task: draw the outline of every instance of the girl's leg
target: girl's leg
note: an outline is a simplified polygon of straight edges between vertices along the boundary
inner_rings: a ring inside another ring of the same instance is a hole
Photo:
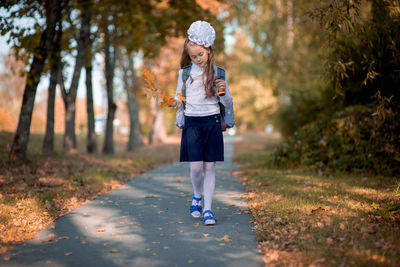
[[[216,163],[214,162],[204,162],[204,210],[211,210],[212,202],[215,186],[215,169]]]
[[[190,176],[193,188],[195,198],[201,198],[202,186],[202,180],[203,162],[201,161],[198,161],[194,162],[190,162]],[[194,199],[193,198],[192,205],[200,204]]]

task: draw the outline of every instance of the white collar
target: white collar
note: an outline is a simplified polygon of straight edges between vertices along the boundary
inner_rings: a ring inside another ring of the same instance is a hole
[[[196,73],[201,73],[203,72],[203,68],[193,62],[192,63],[192,67],[191,72]]]

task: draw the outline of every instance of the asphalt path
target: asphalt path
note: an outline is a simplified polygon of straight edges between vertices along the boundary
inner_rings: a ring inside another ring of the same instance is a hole
[[[216,178],[216,187],[213,205],[213,211],[218,222],[215,226],[204,226],[201,218],[197,219],[191,217],[189,211],[191,201],[192,189],[189,177],[188,163],[175,163],[159,167],[134,178],[121,187],[76,209],[72,212],[58,219],[44,230],[38,233],[35,238],[22,243],[10,251],[2,255],[0,266],[108,266],[241,266],[262,266],[261,256],[257,253],[257,244],[255,235],[252,231],[251,219],[246,202],[243,198],[244,188],[231,173],[237,169],[232,161],[234,150],[233,137],[225,136],[225,163],[217,163]],[[10,261],[5,261],[3,257],[11,257]]]

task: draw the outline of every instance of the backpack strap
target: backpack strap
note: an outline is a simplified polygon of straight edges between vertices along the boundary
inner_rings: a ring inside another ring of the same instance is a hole
[[[220,79],[225,80],[225,70],[222,68],[217,66],[217,75],[215,79],[215,80]]]
[[[182,91],[182,95],[185,99],[186,97],[186,81],[188,80],[190,73],[192,65],[190,65],[184,68],[183,69],[182,78],[183,82]],[[183,101],[183,109],[185,109],[185,107],[186,101]]]
[[[214,80],[214,81],[220,79],[225,81],[225,70],[220,67],[216,66],[217,72],[217,74]],[[220,101],[220,96],[217,95],[218,101],[219,101],[218,103],[220,107],[220,114],[223,121],[223,119],[225,115],[225,107]]]

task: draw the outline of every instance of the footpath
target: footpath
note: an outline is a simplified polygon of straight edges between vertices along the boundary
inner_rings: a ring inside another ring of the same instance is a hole
[[[58,219],[44,230],[38,233],[36,238],[22,243],[2,256],[0,266],[94,266],[98,267],[125,266],[237,266],[262,266],[261,256],[257,252],[256,236],[251,229],[250,217],[246,201],[241,198],[244,188],[231,173],[236,168],[232,161],[234,151],[233,138],[225,135],[225,163],[217,163],[215,196],[213,202],[213,210],[218,223],[214,226],[204,226],[202,220],[191,218],[189,211],[192,188],[189,177],[189,168],[187,163],[175,163],[159,167],[132,179],[125,185],[76,209],[67,215]],[[10,261],[4,261],[3,257],[10,257]]]

